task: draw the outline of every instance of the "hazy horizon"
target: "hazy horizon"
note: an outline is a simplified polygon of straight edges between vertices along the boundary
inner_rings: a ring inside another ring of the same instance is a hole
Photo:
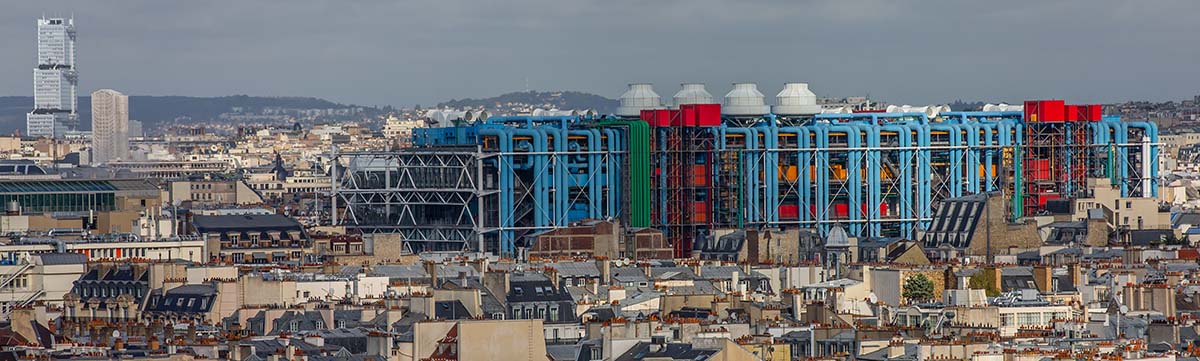
[[[819,96],[867,95],[894,103],[1005,101],[1052,97],[1074,102],[1157,101],[1189,99],[1200,92],[1200,48],[1191,46],[1200,24],[1189,19],[1200,12],[1200,1],[1127,2],[1110,0],[1020,1],[997,4],[945,0],[914,2],[874,1],[810,2],[767,0],[734,3],[711,0],[624,1],[565,3],[546,0],[526,0],[500,3],[459,1],[415,2],[369,1],[351,2],[229,1],[185,3],[147,1],[77,2],[55,0],[6,4],[0,23],[0,95],[31,96],[38,16],[75,16],[79,37],[80,96],[107,87],[132,95],[226,96],[235,95],[316,97],[350,104],[410,106],[464,98],[478,98],[525,90],[574,90],[616,98],[630,82],[651,82],[665,99],[683,82],[705,82],[713,95],[722,96],[732,82],[754,81],[770,96],[786,82],[808,82]]]

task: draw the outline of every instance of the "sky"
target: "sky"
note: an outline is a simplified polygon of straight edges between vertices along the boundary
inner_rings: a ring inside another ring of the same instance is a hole
[[[74,14],[77,28],[81,95],[105,87],[136,95],[218,96],[235,94],[320,97],[344,103],[405,106],[524,90],[578,90],[616,98],[630,82],[651,82],[665,99],[684,82],[704,82],[715,96],[723,95],[733,82],[754,82],[770,97],[787,82],[807,82],[819,96],[866,95],[896,104],[945,103],[960,99],[997,102],[1059,97],[1073,103],[1189,99],[1200,92],[1199,0],[1020,0],[1008,1],[934,0],[919,1],[797,0],[340,0],[318,1],[284,0],[104,0],[0,0],[0,95],[31,95],[36,49],[36,17]]]

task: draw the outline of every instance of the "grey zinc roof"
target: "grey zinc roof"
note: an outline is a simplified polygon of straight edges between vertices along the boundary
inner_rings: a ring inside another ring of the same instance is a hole
[[[85,255],[76,253],[43,253],[36,256],[40,258],[43,265],[55,265],[78,264],[83,264],[87,263],[87,258]]]
[[[378,265],[373,267],[370,273],[373,276],[385,276],[394,279],[417,278],[428,278],[429,274],[425,271],[421,265]]]
[[[287,231],[299,231],[303,228],[298,222],[291,218],[284,215],[273,214],[269,215],[194,215],[192,221],[196,229],[201,233],[208,232],[240,231],[245,229]]]
[[[190,285],[185,285],[170,289],[165,293],[170,294],[183,294],[206,295],[215,295],[217,292],[215,287],[205,284],[192,284]]]
[[[600,275],[600,271],[594,262],[558,262],[547,265],[556,270],[561,277],[594,277]]]
[[[627,267],[625,268],[616,268],[612,270],[613,274],[613,278],[619,282],[648,282],[648,279],[640,268]]]

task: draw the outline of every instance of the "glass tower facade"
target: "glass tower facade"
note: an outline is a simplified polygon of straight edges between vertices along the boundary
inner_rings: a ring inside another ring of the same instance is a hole
[[[66,131],[74,129],[78,123],[76,90],[78,82],[75,47],[76,35],[73,19],[55,18],[40,18],[38,22],[38,45],[37,66],[34,70],[34,108],[27,116],[27,124],[26,135],[33,137],[62,137]]]

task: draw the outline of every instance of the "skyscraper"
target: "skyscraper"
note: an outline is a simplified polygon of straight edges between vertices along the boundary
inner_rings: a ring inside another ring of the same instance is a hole
[[[76,34],[73,19],[53,18],[40,18],[38,22],[38,47],[37,66],[34,71],[34,108],[27,116],[27,135],[34,137],[61,137],[68,130],[73,130],[78,123],[76,90],[78,79],[75,64],[75,50]]]
[[[128,160],[129,156],[128,138],[129,126],[128,97],[122,93],[109,89],[102,89],[91,93],[92,129],[92,164],[99,164],[115,160]]]

